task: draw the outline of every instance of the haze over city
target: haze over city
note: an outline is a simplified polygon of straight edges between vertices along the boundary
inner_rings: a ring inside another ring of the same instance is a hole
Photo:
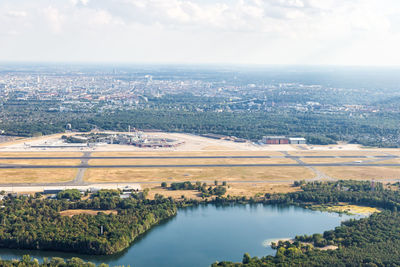
[[[0,62],[112,62],[135,63],[172,63],[273,64],[356,65],[398,65],[399,60],[398,45],[400,38],[399,0],[354,0],[350,1],[318,0],[217,0],[213,1],[187,0],[115,0],[111,1],[99,0],[63,0],[57,1],[43,0],[33,1],[23,0],[19,1],[3,0],[0,4]]]

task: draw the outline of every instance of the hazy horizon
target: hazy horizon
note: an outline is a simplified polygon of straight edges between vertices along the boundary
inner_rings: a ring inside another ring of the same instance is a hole
[[[173,0],[169,1],[155,0],[65,0],[55,1],[47,0],[29,1],[25,0],[17,1],[5,0],[0,2],[0,62],[94,63],[127,64],[192,64],[241,65],[262,66],[267,65],[290,66],[294,65],[327,66],[399,66],[400,56],[397,49],[400,42],[400,2],[393,0],[355,0],[351,1],[315,0],[219,0],[211,1],[189,0]]]

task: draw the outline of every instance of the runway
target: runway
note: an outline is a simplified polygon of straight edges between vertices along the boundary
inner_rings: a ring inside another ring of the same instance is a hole
[[[291,164],[200,164],[166,165],[161,164],[159,165],[19,165],[15,164],[3,165],[0,164],[0,169],[47,169],[52,168],[56,169],[69,168],[131,168],[189,168],[204,167],[202,168],[211,167],[300,167],[339,167],[343,166],[364,167],[400,167],[400,164],[374,164],[370,163],[366,164],[360,163],[316,163],[312,164],[304,163],[295,163]]]
[[[390,154],[382,155],[346,155],[290,155],[288,152],[280,151],[283,155],[261,155],[203,156],[175,156],[171,155],[161,156],[92,156],[91,152],[86,152],[81,156],[37,156],[39,157],[27,156],[17,157],[8,155],[0,158],[0,170],[47,169],[77,169],[78,171],[73,180],[67,182],[33,183],[0,183],[0,187],[10,186],[14,187],[51,186],[77,186],[90,185],[91,183],[84,180],[85,171],[89,169],[154,169],[158,169],[211,168],[238,168],[242,167],[247,168],[258,167],[269,168],[281,168],[284,173],[286,167],[305,167],[315,174],[314,177],[306,179],[311,181],[320,180],[336,180],[337,178],[330,176],[317,167],[400,167],[400,161],[392,163],[380,163],[389,160],[400,159],[400,156]],[[261,180],[241,179],[239,178],[233,182],[273,183],[280,182],[291,182],[292,180],[283,178],[278,180]],[[45,160],[80,160],[80,164],[76,165],[59,165],[62,163],[51,165]],[[307,163],[305,159],[320,159],[324,159],[318,163]],[[240,160],[235,162],[230,163],[228,159],[243,159],[245,164],[240,164]],[[157,184],[158,182],[137,180],[136,183],[152,183]],[[289,159],[292,161],[281,161],[285,163],[277,163],[276,159]],[[146,164],[138,164],[142,160],[154,160]],[[9,160],[13,163],[1,163],[2,160]],[[168,160],[175,160],[174,164],[168,164]],[[101,160],[107,165],[98,165]],[[185,159],[192,160],[185,165]],[[260,163],[260,160],[256,161],[256,159],[266,159]],[[34,162],[23,162],[23,160],[30,160]],[[91,160],[100,160],[91,164]],[[124,162],[118,162],[118,160],[129,160]],[[336,162],[340,159],[345,162]],[[253,158],[256,163],[251,163]],[[196,159],[200,161],[196,165]],[[271,163],[268,163],[268,159],[271,159]],[[116,162],[116,164],[111,164],[110,162]],[[119,184],[113,182],[109,184]],[[215,158],[215,164],[212,163]],[[227,160],[222,162],[221,159]],[[107,160],[115,160],[108,162]],[[204,177],[201,181],[205,181]]]
[[[335,167],[354,166],[365,167],[369,166],[380,167],[400,167],[400,163],[390,164],[383,164],[377,162],[387,160],[400,158],[400,156],[394,155],[378,155],[374,156],[356,155],[343,155],[339,156],[325,155],[308,155],[296,156],[290,155],[285,151],[282,156],[265,156],[261,155],[249,156],[93,156],[88,152],[81,156],[75,156],[33,157],[0,157],[0,160],[12,160],[16,161],[21,160],[72,160],[76,159],[82,162],[78,165],[39,165],[19,164],[15,163],[11,164],[4,164],[0,163],[0,169],[25,169],[74,168],[82,169],[91,168],[193,168],[200,167],[204,168],[211,167],[300,167]],[[271,163],[253,164],[249,163],[245,164],[161,164],[129,164],[93,165],[88,164],[90,160],[108,160],[123,159],[130,159],[134,160],[149,159],[158,159],[162,160],[175,159],[292,159],[297,163]],[[300,159],[335,159],[339,158],[353,160],[349,162],[306,163]],[[358,159],[368,159],[363,162]]]
[[[400,158],[400,156],[381,156],[383,155],[371,156],[349,155],[343,156],[291,156],[285,155],[287,156],[92,156],[70,157],[9,157],[0,157],[0,160],[30,160],[59,159],[70,159],[68,160],[77,159],[81,160],[100,159],[243,159],[252,158],[256,159],[281,158],[295,159],[308,158],[372,158],[387,159]]]

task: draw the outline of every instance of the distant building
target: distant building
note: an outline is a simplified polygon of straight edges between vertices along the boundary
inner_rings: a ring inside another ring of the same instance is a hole
[[[289,138],[289,143],[292,144],[306,144],[306,139],[301,137],[292,137],[294,138]]]
[[[262,143],[267,144],[306,144],[306,139],[301,137],[289,137],[291,138],[284,136],[264,136],[262,140]]]
[[[289,139],[287,137],[283,136],[264,136],[262,140],[263,143],[268,144],[289,144]]]

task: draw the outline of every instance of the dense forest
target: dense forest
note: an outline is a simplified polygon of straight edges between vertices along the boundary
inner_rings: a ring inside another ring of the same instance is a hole
[[[7,135],[30,136],[63,132],[67,124],[71,123],[73,129],[79,131],[89,131],[95,127],[106,130],[126,131],[129,125],[138,129],[154,129],[171,132],[184,132],[196,134],[214,133],[244,138],[254,141],[260,140],[264,135],[274,135],[305,136],[309,144],[330,144],[342,141],[380,147],[399,147],[400,131],[397,126],[400,120],[398,113],[373,113],[353,115],[347,113],[301,112],[283,109],[277,109],[270,111],[247,111],[223,112],[205,111],[200,112],[189,109],[168,109],[167,107],[149,108],[128,111],[120,110],[105,111],[99,112],[97,108],[86,110],[77,110],[66,112],[48,111],[52,107],[60,105],[60,103],[46,101],[30,103],[24,102],[4,103],[0,111],[0,129]]]
[[[110,265],[104,264],[97,265],[90,262],[86,262],[78,257],[74,257],[65,261],[63,258],[56,257],[50,258],[52,259],[45,258],[41,264],[37,259],[33,258],[28,255],[24,255],[20,260],[0,260],[0,266],[5,267],[97,267],[95,266],[102,267],[107,267]]]
[[[71,251],[89,254],[113,254],[126,248],[139,236],[161,221],[175,215],[177,211],[176,204],[170,199],[158,197],[154,200],[147,200],[135,194],[126,199],[121,199],[118,193],[108,190],[100,191],[86,200],[80,200],[73,190],[57,194],[60,200],[42,199],[39,195],[35,198],[22,196],[18,197],[9,196],[3,200],[0,212],[0,247],[5,248],[34,249],[65,251]],[[64,216],[59,212],[77,209],[98,211],[95,216],[84,213],[72,216]],[[106,213],[111,210],[115,212]]]
[[[383,211],[365,218],[343,222],[341,226],[337,227],[333,230],[326,231],[322,234],[317,234],[310,236],[296,236],[293,242],[280,242],[276,245],[277,251],[275,256],[253,257],[246,253],[241,263],[224,262],[214,263],[211,267],[223,266],[227,267],[262,266],[400,266],[400,215],[397,211],[400,207],[400,193],[397,188],[385,189],[383,185],[379,183],[372,187],[370,182],[340,181],[336,182],[322,182],[306,183],[302,185],[303,191],[286,194],[266,194],[264,203],[288,204],[306,206],[311,206],[317,204],[336,204],[340,202],[347,202],[351,204],[365,205],[379,208]],[[325,251],[313,248],[334,244],[338,249]]]

